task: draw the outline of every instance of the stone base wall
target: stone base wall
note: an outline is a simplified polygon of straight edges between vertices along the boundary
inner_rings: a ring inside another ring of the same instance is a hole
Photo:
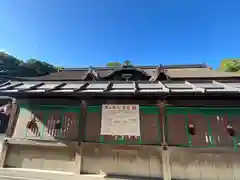
[[[122,176],[131,176],[144,177],[148,179],[153,178],[157,178],[167,180],[175,179],[190,180],[240,180],[240,153],[229,149],[200,149],[177,147],[169,147],[165,150],[160,146],[142,146],[138,145],[134,146],[119,145],[90,143],[83,143],[80,145],[75,144],[74,146],[67,143],[63,146],[62,144],[54,145],[54,143],[36,143],[33,146],[33,141],[31,141],[32,145],[14,144],[8,144],[7,154],[4,163],[5,167],[27,168],[71,172],[78,174],[103,174],[107,176],[115,175]]]
[[[162,177],[162,167],[161,148],[157,147],[145,146],[146,147],[137,146],[125,147],[117,145],[112,145],[94,144],[88,143],[90,144],[84,144],[83,150],[82,163],[82,170],[81,168],[82,173],[99,174],[105,174],[109,176],[113,175],[130,176],[137,176],[151,178],[157,178]]]
[[[240,153],[232,150],[224,149],[205,149],[183,148],[177,148],[173,147],[169,149],[170,155],[170,159],[171,177],[174,179],[187,179],[194,180],[192,179],[201,180],[236,180],[240,179]]]
[[[59,171],[74,172],[75,170],[75,152],[71,151],[66,148],[59,148],[35,147],[16,145],[11,145],[8,150],[8,152],[5,161],[5,167],[25,168],[32,169],[53,170]]]

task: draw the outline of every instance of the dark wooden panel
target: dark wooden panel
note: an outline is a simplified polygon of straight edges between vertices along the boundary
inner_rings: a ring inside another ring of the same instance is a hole
[[[86,126],[85,137],[85,141],[93,141],[98,142],[100,141],[100,137],[101,121],[101,113],[99,112],[88,112],[86,116]]]
[[[78,135],[78,130],[79,126],[78,125],[79,117],[78,113],[74,112],[65,112],[63,116],[62,129],[62,136],[68,139],[72,140],[76,140]]]
[[[59,128],[57,127],[59,122],[60,122],[61,117],[61,113],[62,112],[54,110],[56,111],[53,111],[49,112],[49,117],[48,115],[47,120],[45,126],[46,130],[44,136],[46,137],[48,136],[53,137],[51,136],[56,137],[61,137],[61,129],[60,125]]]
[[[236,141],[236,142],[233,141],[235,147],[239,147],[239,144],[240,140],[239,142],[240,137],[240,112],[238,112],[239,114],[235,114],[235,113],[233,114],[229,114],[228,118],[228,122],[231,126],[232,125],[233,128],[235,133]]]
[[[102,136],[100,135],[101,127],[101,106],[89,106],[88,108],[88,112],[86,118],[86,126],[85,141],[105,142],[121,144],[140,144],[138,143],[147,144],[160,144],[161,142],[161,136],[160,127],[158,108],[154,107],[144,107],[144,110],[140,110],[140,133],[141,137],[133,136],[116,136],[106,135]]]
[[[228,116],[226,113],[225,115],[220,112],[221,113],[216,112],[216,113],[208,115],[208,119],[209,119],[212,131],[213,139],[213,141],[214,145],[219,146],[229,146],[233,147],[234,144],[233,137],[230,137],[226,129],[226,127],[228,120]]]
[[[240,111],[239,114],[231,114],[228,116],[228,120],[229,124],[230,124],[232,125],[235,132],[236,137],[240,138]]]
[[[190,134],[192,143],[192,146],[208,146],[210,143],[208,131],[208,124],[207,120],[206,120],[204,115],[199,113],[200,114],[188,114],[188,125],[191,124],[195,125],[194,126],[195,134],[193,135]]]
[[[27,127],[25,125],[25,130],[30,131],[34,137],[39,137],[41,132],[42,125],[45,123],[44,118],[44,111],[40,110],[37,110],[35,109],[31,111],[31,118],[29,119]],[[28,132],[27,134],[26,132],[26,136],[29,136]],[[29,123],[32,125],[28,126],[30,124]],[[46,135],[44,134],[43,134],[44,136]],[[29,122],[34,122],[32,123]],[[41,123],[36,123],[39,122]]]
[[[141,135],[142,143],[145,144],[159,144],[161,143],[159,138],[160,132],[159,133],[160,127],[158,127],[159,123],[158,124],[159,119],[159,115],[157,114],[146,114],[143,112],[141,113],[140,114],[140,125]]]
[[[9,116],[8,116],[4,114],[0,113],[0,133],[2,134],[6,133],[8,127],[9,121]]]
[[[170,145],[188,145],[188,138],[186,130],[186,119],[185,115],[178,113],[180,114],[168,114],[167,117],[167,130],[166,128],[167,136],[167,143]]]

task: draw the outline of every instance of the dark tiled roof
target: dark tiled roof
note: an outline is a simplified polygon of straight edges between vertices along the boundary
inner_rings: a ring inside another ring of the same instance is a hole
[[[175,65],[161,66],[161,69],[163,69],[165,74],[171,79],[192,79],[197,78],[195,79],[204,78],[212,79],[215,78],[229,78],[234,77],[232,78],[240,77],[240,74],[236,73],[226,72],[221,72],[213,70],[212,70],[205,65],[203,64],[194,64],[192,65]],[[35,81],[33,80],[42,81],[81,81],[85,80],[86,77],[89,72],[89,68],[80,68],[76,69],[70,68],[69,69],[65,69],[59,72],[58,72],[43,76],[35,77],[30,78],[30,77],[21,78],[17,78],[17,79],[24,80],[30,80]],[[121,70],[126,70],[123,68],[117,68],[97,67],[90,67],[95,71],[92,71],[94,76],[96,76],[96,75],[100,78],[99,80],[103,79],[109,76],[115,72],[117,72]],[[159,74],[158,69],[159,71],[159,66],[137,66],[133,68],[136,69],[134,70],[144,74],[151,79],[155,79],[157,74]],[[132,68],[127,68],[130,69]]]
[[[214,70],[212,70],[208,68],[187,68],[185,69],[168,69],[166,72],[167,75],[172,78],[211,78],[216,78],[233,77],[240,77],[240,74],[231,72],[222,72]]]

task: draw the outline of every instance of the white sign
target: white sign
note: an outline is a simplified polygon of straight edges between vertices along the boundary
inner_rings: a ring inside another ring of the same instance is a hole
[[[102,105],[102,109],[101,130],[101,135],[110,135],[129,136],[140,136],[140,130],[139,105]]]

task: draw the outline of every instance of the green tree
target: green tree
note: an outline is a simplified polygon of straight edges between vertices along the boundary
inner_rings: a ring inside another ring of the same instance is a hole
[[[121,63],[117,61],[115,61],[107,63],[107,67],[121,67]]]
[[[57,71],[57,68],[52,65],[48,63],[44,62],[34,59],[29,59],[29,60],[25,62],[22,60],[20,60],[15,57],[8,54],[4,52],[0,52],[0,77],[21,77],[26,76],[24,77],[32,76],[36,76],[48,74]]]
[[[30,59],[26,62],[26,66],[30,68],[35,70],[37,75],[43,75],[48,74],[54,72],[58,71],[57,70],[54,66],[48,63],[44,62],[34,59]]]
[[[238,58],[234,59],[232,58],[230,59],[223,59],[221,62],[219,69],[220,71],[231,72],[236,72],[240,71],[240,59]]]
[[[125,60],[124,63],[124,65],[128,66],[132,65],[130,60]]]
[[[130,60],[125,60],[122,65],[120,62],[116,61],[111,62],[107,63],[107,67],[120,67],[124,65],[125,66],[133,66]]]

